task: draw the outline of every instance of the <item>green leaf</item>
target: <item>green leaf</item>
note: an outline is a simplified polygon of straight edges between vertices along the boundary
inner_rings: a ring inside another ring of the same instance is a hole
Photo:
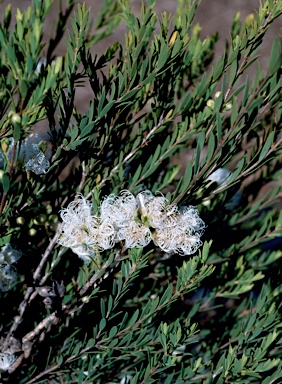
[[[115,103],[115,101],[110,101],[102,110],[99,114],[99,118],[100,118],[104,117],[113,106]]]
[[[106,325],[106,319],[104,318],[102,318],[99,324],[99,331],[102,332]]]
[[[114,337],[116,334],[118,330],[117,326],[113,326],[115,327],[111,328],[109,335],[109,337],[110,339]]]
[[[135,87],[137,88],[133,89],[130,91],[126,93],[121,97],[119,101],[122,102],[126,101],[127,100],[131,99],[132,103],[134,101],[133,97],[140,91],[140,87]]]
[[[168,46],[164,45],[161,50],[158,60],[158,62],[156,70],[159,71],[162,69],[166,62],[169,56],[169,52],[167,47]]]
[[[270,56],[269,65],[269,69],[271,74],[275,73],[281,67],[282,63],[282,57],[281,46],[280,41],[276,38],[275,38],[272,48]]]
[[[2,180],[1,180],[3,185],[3,189],[4,193],[7,193],[9,191],[10,187],[10,181],[9,177],[5,172],[2,176]]]
[[[222,136],[222,123],[221,116],[219,112],[216,112],[216,117],[217,133],[217,140],[219,140]]]
[[[273,130],[269,135],[264,145],[261,150],[259,157],[259,162],[263,160],[267,154],[273,143],[274,138],[275,134],[275,133]]]

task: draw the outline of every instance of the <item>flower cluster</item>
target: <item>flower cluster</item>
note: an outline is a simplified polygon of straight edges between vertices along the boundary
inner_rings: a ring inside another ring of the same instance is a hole
[[[124,242],[125,248],[142,248],[149,244],[151,240],[164,251],[168,253],[177,253],[181,255],[189,255],[195,252],[201,244],[200,236],[202,235],[205,224],[200,218],[197,211],[194,207],[185,207],[180,210],[173,204],[169,204],[166,198],[162,196],[155,197],[151,192],[147,190],[140,193],[135,198],[130,192],[125,190],[118,196],[111,194],[102,201],[98,215],[93,215],[91,204],[80,194],[76,200],[70,203],[67,208],[61,210],[61,216],[63,223],[61,228],[62,232],[58,243],[69,248],[88,264],[96,252],[112,248],[116,242]]]
[[[50,162],[44,154],[39,147],[39,141],[37,133],[32,133],[24,140],[20,144],[20,148],[17,159],[19,164],[25,167],[27,171],[31,171],[38,175],[45,173],[47,173],[48,169],[50,166]],[[14,139],[12,138],[9,145],[7,153],[7,157],[10,162],[12,160],[12,156],[14,144]],[[4,161],[4,156],[2,152],[0,152],[0,167],[4,168],[3,167]]]
[[[6,291],[10,290],[13,283],[16,279],[17,277],[17,273],[15,267],[11,264],[13,264],[21,257],[22,253],[19,251],[15,249],[8,243],[9,244],[7,244],[1,248],[0,255],[0,291]]]

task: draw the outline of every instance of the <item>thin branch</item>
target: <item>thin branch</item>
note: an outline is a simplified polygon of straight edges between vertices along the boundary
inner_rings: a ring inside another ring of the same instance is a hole
[[[58,312],[54,312],[40,322],[32,331],[28,333],[22,338],[22,342],[23,344],[34,339],[34,338],[39,332],[50,324],[56,324],[58,320],[57,313]]]
[[[14,319],[13,323],[6,337],[2,348],[4,352],[9,346],[10,340],[10,338],[14,333],[18,327],[22,320],[23,315],[24,313],[30,297],[33,292],[33,288],[32,287],[28,287],[25,295],[24,298],[19,307],[19,315],[15,316]]]
[[[80,183],[77,190],[77,194],[79,194],[83,188],[87,174],[86,171],[85,161],[83,160],[81,164],[82,170],[82,174]]]
[[[61,232],[59,227],[56,233],[53,238],[50,242],[46,250],[43,255],[39,264],[33,275],[33,278],[35,282],[40,277],[41,271],[48,257],[52,250],[55,245],[56,244]]]

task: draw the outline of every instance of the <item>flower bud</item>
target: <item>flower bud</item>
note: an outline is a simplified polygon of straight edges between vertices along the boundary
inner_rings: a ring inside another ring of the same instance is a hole
[[[40,225],[41,225],[45,223],[47,219],[46,215],[44,214],[39,214],[39,215],[35,217],[33,221],[35,223],[33,224]]]
[[[46,208],[46,213],[49,214],[52,212],[52,207],[49,203],[47,206],[46,204],[45,210]]]
[[[21,122],[21,116],[17,113],[11,111],[9,114],[10,119],[12,124],[14,125],[22,123]]]
[[[215,103],[214,100],[210,99],[209,99],[206,104],[212,111],[214,108]]]
[[[58,56],[55,61],[54,70],[55,74],[57,74],[61,71],[63,64],[63,58],[62,56]]]
[[[20,225],[24,225],[25,221],[26,220],[22,217],[18,217],[16,220],[16,223]]]
[[[58,216],[54,214],[53,214],[49,216],[48,219],[48,223],[50,224],[54,224],[58,222]]]
[[[33,228],[32,228],[28,231],[28,235],[33,237],[34,236],[37,234],[37,230]]]

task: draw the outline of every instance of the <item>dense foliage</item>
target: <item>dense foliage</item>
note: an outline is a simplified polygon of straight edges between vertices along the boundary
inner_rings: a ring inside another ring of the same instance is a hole
[[[21,384],[42,383],[264,383],[282,382],[281,291],[281,177],[282,123],[281,78],[282,53],[280,39],[274,39],[267,71],[260,70],[257,51],[271,23],[282,14],[282,0],[263,0],[257,10],[245,20],[235,17],[225,51],[213,62],[213,51],[218,35],[201,39],[199,26],[192,24],[199,0],[179,0],[176,15],[157,17],[152,0],[142,7],[140,17],[135,16],[128,1],[105,1],[91,28],[87,7],[68,0],[59,13],[54,37],[44,46],[44,23],[54,0],[32,0],[32,6],[23,12],[17,9],[15,26],[11,25],[12,9],[7,7],[0,24],[0,182],[1,241],[0,246],[0,372],[2,381]],[[95,44],[111,33],[122,19],[128,28],[124,43],[114,43],[100,56],[95,55]],[[77,107],[76,89],[90,84],[92,91],[86,113],[81,114]],[[71,26],[66,32],[66,54],[56,57],[56,47],[64,35],[68,18]]]

